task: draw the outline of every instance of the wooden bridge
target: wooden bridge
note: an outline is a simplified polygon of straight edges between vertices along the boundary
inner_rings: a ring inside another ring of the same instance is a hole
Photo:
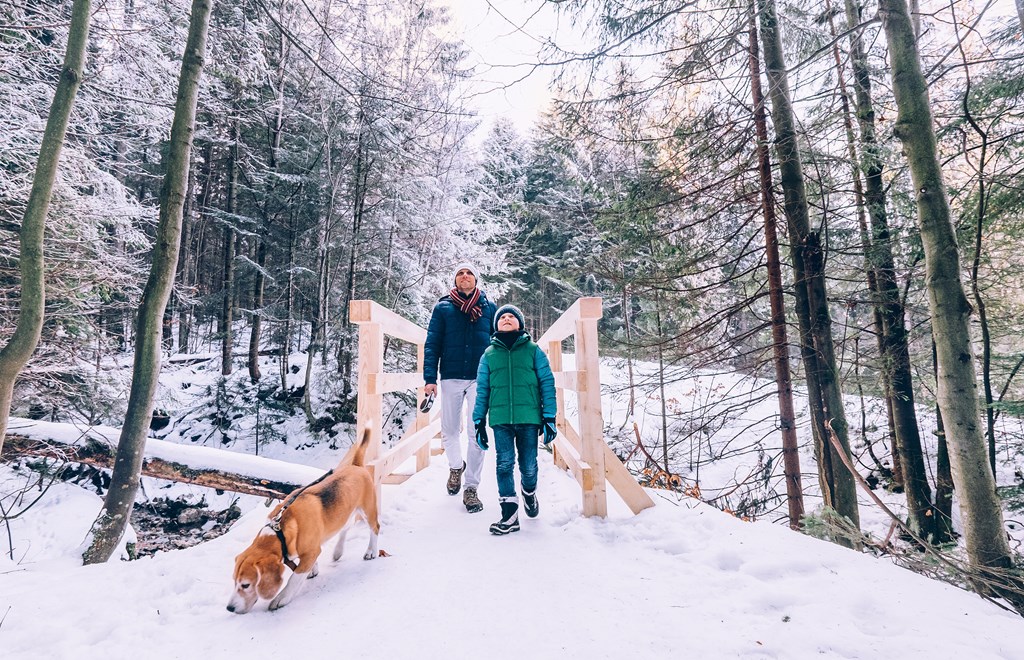
[[[559,432],[553,444],[554,463],[571,473],[581,487],[583,514],[589,516],[607,516],[607,485],[611,485],[635,514],[655,504],[609,448],[603,436],[597,324],[602,315],[602,298],[588,297],[577,300],[536,342],[548,356],[554,374],[558,402],[557,427]],[[391,392],[416,389],[418,401],[423,397],[423,367],[426,330],[372,301],[357,300],[350,303],[350,321],[359,326],[357,422],[360,429],[373,419],[371,444],[366,457],[378,485],[401,483],[412,475],[395,473],[396,469],[415,455],[415,470],[419,471],[430,465],[432,440],[440,436],[440,406],[435,406],[431,415],[417,411],[413,426],[401,441],[381,454],[382,395]],[[394,337],[417,347],[416,372],[388,373],[384,371],[384,336]],[[575,370],[564,370],[562,344],[572,337],[575,341]],[[576,395],[578,415],[578,430],[565,416],[566,392]]]
[[[572,474],[580,485],[584,516],[607,516],[607,485],[611,485],[635,514],[655,503],[608,447],[603,437],[597,324],[602,315],[601,298],[579,298],[537,341],[550,360],[558,397],[557,436],[553,444],[554,463]],[[432,441],[440,437],[439,405],[429,415],[418,411],[411,429],[397,444],[381,453],[382,397],[389,392],[416,390],[418,399],[423,396],[423,365],[426,330],[370,300],[355,300],[350,304],[350,320],[359,326],[357,429],[371,422],[371,445],[366,455],[380,494],[381,484],[400,484],[412,475],[395,472],[414,456],[416,472],[428,467],[432,455],[444,451],[432,448]],[[295,488],[319,476],[317,469],[248,455],[243,462],[237,453],[211,447],[182,445],[154,439],[147,440],[142,475],[279,499]],[[80,431],[57,424],[34,423],[22,431],[13,424],[3,448],[5,455],[30,454],[110,468],[114,461],[117,430],[92,427]],[[416,371],[395,374],[384,371],[385,336],[415,345],[417,358]],[[575,370],[564,369],[562,343],[572,337],[575,344]],[[578,428],[566,418],[566,392],[576,396]],[[244,463],[245,473],[234,472]],[[66,441],[70,429],[75,440]]]

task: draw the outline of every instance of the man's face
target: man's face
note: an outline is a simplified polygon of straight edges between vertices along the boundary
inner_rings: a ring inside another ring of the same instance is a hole
[[[461,292],[465,294],[471,293],[476,286],[476,277],[471,270],[464,268],[458,271],[455,276],[456,288]]]
[[[519,330],[519,322],[516,316],[509,312],[503,314],[499,317],[497,326],[499,331],[508,332]]]

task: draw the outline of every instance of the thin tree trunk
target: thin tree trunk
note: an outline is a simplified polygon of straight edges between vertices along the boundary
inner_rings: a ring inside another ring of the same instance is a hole
[[[761,84],[755,0],[750,0],[749,61],[753,110],[757,140],[756,147],[764,224],[775,374],[779,408],[779,423],[782,436],[783,458],[790,528],[796,529],[800,527],[804,509],[793,398],[781,270],[781,262],[776,227],[775,205],[768,143],[767,120]]]
[[[986,423],[986,436],[989,453],[990,469],[996,475],[995,411],[991,373],[992,352],[991,347],[991,336],[986,307],[982,294],[979,274],[981,262],[985,220],[987,208],[987,192],[985,176],[986,159],[989,143],[987,132],[978,124],[971,111],[969,102],[972,84],[969,63],[957,28],[958,45],[964,64],[965,87],[962,103],[964,117],[980,139],[980,146],[977,165],[978,185],[978,205],[975,226],[974,252],[971,267],[971,290],[977,312],[981,333],[983,401]]]
[[[931,539],[936,531],[931,489],[928,481],[915,405],[915,396],[904,310],[896,280],[882,178],[882,166],[875,134],[870,77],[859,33],[860,11],[852,0],[846,0],[847,21],[851,29],[851,58],[863,146],[863,167],[868,179],[865,196],[874,234],[867,254],[869,273],[874,272],[876,279],[874,304],[881,321],[883,374],[886,384],[888,404],[892,410],[896,442],[894,456],[898,458],[908,508],[910,528],[921,538]],[[852,138],[852,126],[847,130]]]
[[[237,210],[237,198],[239,139],[239,121],[236,116],[232,125],[232,135],[233,139],[229,157],[227,183],[227,212],[229,217],[224,228],[223,263],[223,295],[221,321],[222,345],[221,373],[224,377],[230,375],[233,370],[232,360],[234,340],[233,331],[235,275],[235,243],[234,216]]]
[[[948,447],[945,430],[940,409],[937,403],[935,408],[936,418],[937,453],[936,466],[936,483],[935,506],[938,518],[936,522],[937,530],[937,536],[944,541],[952,540],[954,536],[952,517],[952,508],[954,489]],[[938,374],[938,367],[936,346],[933,339],[932,351],[933,376],[937,382]]]
[[[893,467],[889,472],[890,486],[893,490],[902,490],[904,486],[902,464],[898,447],[893,406],[893,393],[891,371],[885,367],[886,357],[885,330],[876,267],[872,260],[873,243],[866,219],[867,204],[856,145],[856,136],[851,115],[851,105],[847,89],[834,21],[829,6],[829,24],[833,40],[833,57],[835,62],[849,159],[853,177],[854,192],[868,288],[872,298],[872,316],[879,357],[883,364],[881,371],[886,405],[889,444]],[[851,34],[851,58],[855,74],[858,70],[857,57],[853,52],[861,47],[858,31],[853,30]],[[870,129],[870,138],[874,140],[873,123]],[[885,212],[883,196],[881,202],[881,213]],[[869,85],[871,79],[866,79],[864,84]],[[869,93],[866,102],[871,102]],[[847,2],[848,12],[851,3]]]
[[[265,277],[264,272],[266,257],[266,244],[261,238],[257,238],[256,257],[257,268],[254,279],[253,290],[253,300],[252,321],[248,351],[248,369],[251,381],[255,383],[259,381],[261,377],[259,366],[259,348],[263,310]]]
[[[203,68],[212,0],[193,0],[188,37],[182,62],[165,177],[161,193],[160,215],[151,271],[140,306],[132,382],[125,421],[121,431],[110,487],[101,512],[91,529],[92,541],[82,557],[86,564],[106,562],[117,548],[127,526],[139,484],[144,448],[160,371],[161,351],[160,343],[162,319],[173,283],[179,249],[184,198],[186,193],[200,76]]]
[[[796,278],[797,314],[807,316],[802,323],[802,337],[805,355],[813,351],[817,356],[817,375],[821,396],[821,424],[828,419],[845,453],[850,454],[848,431],[832,341],[831,321],[826,294],[819,236],[810,230],[807,202],[786,72],[774,0],[758,0],[764,57],[776,135],[776,148]],[[832,506],[838,514],[859,529],[859,515],[854,478],[843,469],[831,470]],[[824,429],[819,430],[821,457],[824,469],[841,462],[832,456],[833,448]],[[807,333],[803,329],[805,322],[809,327]],[[801,295],[800,289],[805,289],[805,295]]]
[[[1003,525],[1003,519],[992,473],[988,465],[985,442],[979,424],[978,395],[973,353],[968,324],[971,311],[960,276],[960,259],[940,165],[926,81],[921,71],[914,32],[905,0],[880,0],[879,11],[888,44],[894,94],[898,110],[895,133],[903,144],[913,181],[926,268],[926,279],[933,332],[938,360],[937,398],[945,428],[956,489],[961,508],[969,560],[974,567],[1011,568],[1012,561]]]
[[[83,72],[91,11],[91,0],[75,0],[72,6],[72,14],[64,60],[44,131],[30,193],[22,221],[19,239],[20,302],[15,331],[0,353],[0,450],[7,430],[16,379],[36,348],[41,335],[45,306],[45,266],[43,254],[45,226],[66,131]]]

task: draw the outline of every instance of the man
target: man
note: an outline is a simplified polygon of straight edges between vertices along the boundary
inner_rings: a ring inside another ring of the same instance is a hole
[[[447,482],[447,492],[453,496],[459,493],[465,472],[465,488],[462,501],[469,513],[480,512],[483,507],[477,492],[480,480],[484,455],[473,439],[472,409],[475,402],[477,369],[481,356],[490,343],[496,306],[478,286],[478,271],[470,264],[462,264],[456,269],[453,289],[435,304],[428,327],[424,353],[424,377],[426,394],[437,394],[437,383],[440,374],[442,441],[451,472]],[[462,455],[460,437],[463,407],[466,401],[466,460]]]

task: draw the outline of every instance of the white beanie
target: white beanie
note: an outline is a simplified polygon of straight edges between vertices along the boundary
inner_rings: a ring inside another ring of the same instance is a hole
[[[458,264],[452,274],[452,286],[456,285],[455,281],[457,273],[461,270],[465,269],[471,271],[476,279],[476,286],[479,287],[481,282],[480,274],[475,265],[467,261]]]

